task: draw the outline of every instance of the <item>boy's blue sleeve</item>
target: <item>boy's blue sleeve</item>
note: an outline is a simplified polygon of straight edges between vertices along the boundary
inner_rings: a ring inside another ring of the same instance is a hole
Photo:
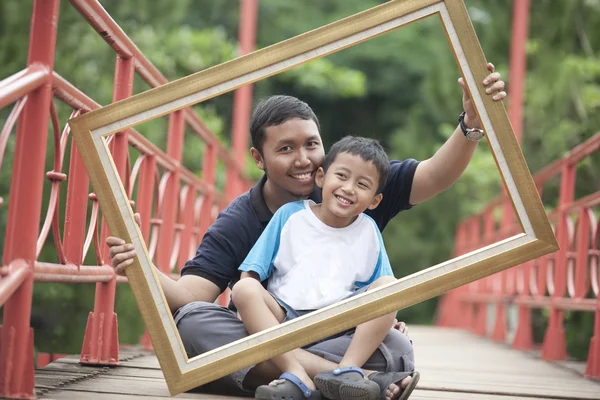
[[[356,287],[361,288],[367,286],[371,284],[376,280],[381,277],[386,276],[394,276],[389,260],[380,231],[376,227],[375,229],[377,234],[379,245],[379,256],[376,263],[373,273],[369,280],[365,282],[356,282]]]
[[[282,207],[276,212],[259,238],[252,248],[239,268],[240,271],[253,272],[257,273],[262,281],[268,278],[272,271],[274,261],[279,251],[280,235],[282,229],[292,212],[296,207],[291,207],[286,205]]]

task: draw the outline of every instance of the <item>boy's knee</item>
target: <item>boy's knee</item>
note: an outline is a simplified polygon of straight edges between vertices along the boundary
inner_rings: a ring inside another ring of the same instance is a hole
[[[369,287],[369,289],[382,286],[392,282],[394,282],[397,280],[392,276],[382,276],[373,282]]]
[[[257,296],[263,288],[260,282],[255,279],[249,278],[244,278],[239,281],[234,285],[232,289],[231,298],[232,302],[236,305],[236,307],[243,303],[247,299],[252,296]]]

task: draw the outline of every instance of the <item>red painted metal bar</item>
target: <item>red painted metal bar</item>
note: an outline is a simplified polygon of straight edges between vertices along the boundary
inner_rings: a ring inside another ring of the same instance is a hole
[[[11,265],[6,268],[6,273],[0,281],[0,306],[3,306],[11,296],[21,285],[26,279],[30,278],[31,272],[29,265],[26,261],[20,259],[12,262]]]
[[[47,74],[44,83],[28,95],[28,99],[18,122],[14,160],[3,258],[3,264],[7,265],[17,259],[23,259],[29,264],[30,273],[5,304],[0,346],[0,396],[10,398],[35,398],[34,387],[33,354],[33,334],[29,324],[31,309],[33,286],[33,263],[36,258],[36,243],[40,219],[47,133],[51,97],[51,74]],[[43,64],[48,71],[52,71],[54,62],[59,4],[58,0],[34,1],[27,66]]]
[[[513,2],[513,11],[509,70],[510,86],[509,90],[510,94],[509,100],[508,113],[514,133],[520,143],[521,141],[523,121],[522,113],[523,107],[524,87],[526,68],[526,47],[528,34],[529,14],[529,0],[519,0]]]
[[[94,310],[89,316],[80,359],[81,363],[89,364],[116,365],[118,361],[118,347],[117,316],[114,312],[114,305],[116,286],[116,278],[106,283],[97,283],[94,306]],[[131,96],[133,89],[134,67],[134,60],[118,55],[116,61],[114,84],[113,103]],[[125,187],[126,185],[126,173],[128,154],[128,130],[114,134],[113,139],[109,145],[115,166]],[[106,239],[110,235],[105,221],[103,221],[99,243],[104,244]],[[107,246],[102,246],[102,256],[104,260],[108,260],[108,250]]]
[[[0,82],[0,109],[18,100],[47,82],[50,71],[44,64],[38,63],[33,63],[23,70],[1,81]]]
[[[100,282],[104,283],[109,282],[115,278],[114,270],[109,265],[97,266],[83,266],[79,264],[54,264],[41,262],[37,261],[34,269],[36,282],[71,283],[96,283]]]
[[[156,264],[160,270],[168,274],[172,271],[171,258],[175,231],[174,231],[176,219],[177,206],[179,202],[180,172],[178,168],[164,177],[164,188],[161,188],[162,194],[161,211],[162,221],[156,254]],[[169,118],[169,123],[167,149],[168,156],[178,164],[180,164],[183,156],[183,144],[185,129],[184,116],[182,111],[178,111],[171,114]]]
[[[244,171],[244,163],[247,158],[248,150],[249,123],[251,114],[253,85],[249,84],[241,87],[235,91],[234,95],[233,112],[232,135],[232,147],[233,159],[240,165],[236,168],[229,167],[227,171],[227,184],[225,190],[226,199],[229,201],[233,200],[240,192],[244,191],[242,180],[239,171]],[[240,56],[247,54],[253,51],[255,46],[258,5],[258,0],[241,0],[240,16],[238,40]]]

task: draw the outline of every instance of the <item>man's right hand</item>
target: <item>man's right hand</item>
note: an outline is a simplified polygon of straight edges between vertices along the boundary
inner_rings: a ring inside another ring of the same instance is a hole
[[[111,260],[111,264],[114,269],[116,274],[121,275],[125,275],[125,269],[133,263],[136,253],[132,244],[127,243],[121,238],[111,236],[106,238],[106,243],[109,248],[109,256]],[[139,213],[134,213],[134,219],[138,226],[141,226],[141,219]]]
[[[121,238],[111,236],[106,238],[106,244],[110,247],[109,254],[111,264],[114,269],[116,274],[121,275],[125,275],[125,269],[133,263],[136,253],[132,244],[126,242]]]
[[[158,274],[158,278],[168,304],[173,313],[180,307],[193,301],[201,301],[213,303],[221,292],[218,286],[209,280],[199,276],[193,275],[182,276],[179,280],[174,280],[155,267]],[[125,275],[126,268],[133,264],[134,259],[137,255],[132,244],[126,243],[123,239],[111,236],[106,239],[106,243],[109,247],[109,255],[111,262],[116,274],[121,275]],[[137,212],[134,216],[136,222],[140,227],[141,223],[140,215]]]

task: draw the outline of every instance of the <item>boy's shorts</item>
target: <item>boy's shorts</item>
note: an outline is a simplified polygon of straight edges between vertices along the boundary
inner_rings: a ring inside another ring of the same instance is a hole
[[[282,323],[290,321],[296,318],[300,317],[316,310],[296,310],[281,299],[269,292],[271,295],[285,312],[285,316]],[[334,338],[343,336],[350,333],[354,333],[355,327],[350,329],[322,339],[316,342],[309,344],[303,347],[309,347],[321,342]],[[368,286],[364,287],[356,290],[348,296],[341,300],[345,300],[347,299],[366,292],[368,290]]]

